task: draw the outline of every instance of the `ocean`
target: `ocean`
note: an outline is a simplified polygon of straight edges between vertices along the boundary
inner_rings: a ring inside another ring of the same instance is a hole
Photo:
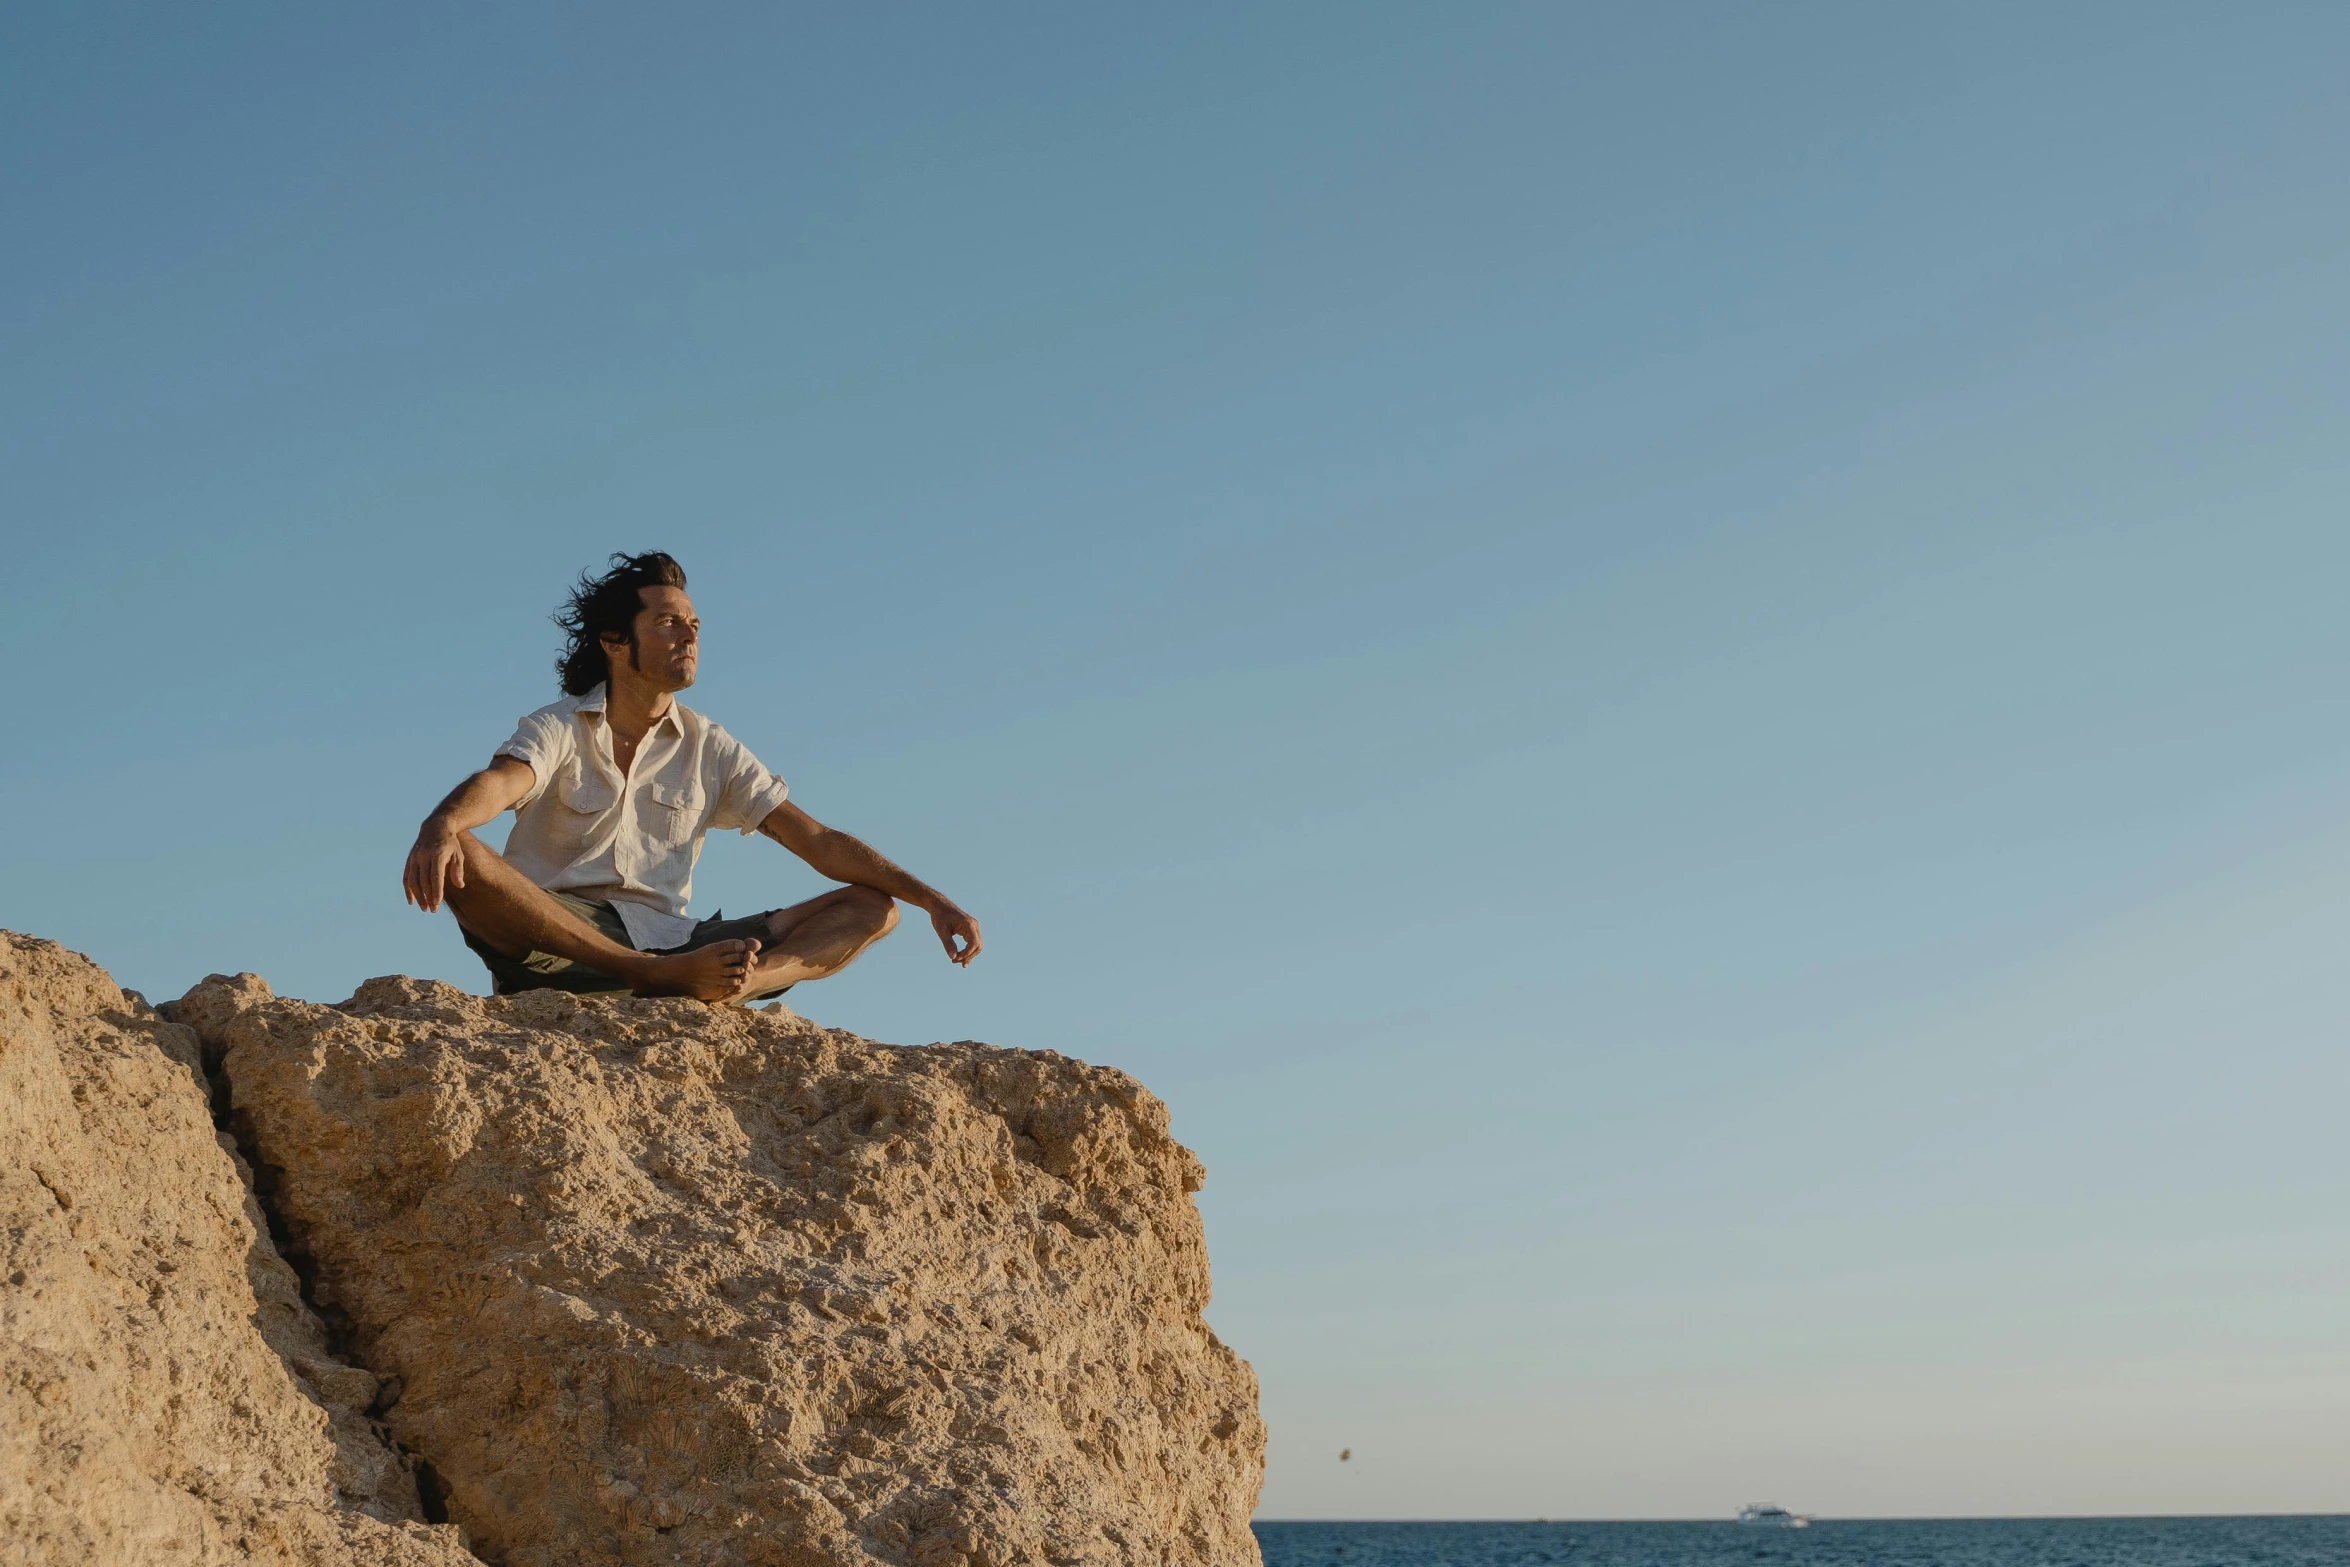
[[[1421,1523],[1260,1522],[1254,1525],[1267,1567],[1528,1567],[1553,1563],[1585,1567],[1725,1567],[1782,1562],[1810,1567],[2350,1567],[2350,1515],[2265,1517],[1850,1521],[1822,1520],[1803,1530],[1771,1530],[1728,1523]]]

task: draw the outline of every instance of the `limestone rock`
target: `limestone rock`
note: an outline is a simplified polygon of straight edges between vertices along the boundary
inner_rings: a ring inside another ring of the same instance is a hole
[[[742,1567],[1008,1567],[1031,1562],[1236,1567],[1259,1560],[1247,1523],[1260,1485],[1264,1436],[1252,1373],[1202,1322],[1209,1287],[1192,1156],[1168,1137],[1166,1109],[1124,1074],[1053,1055],[962,1044],[897,1049],[817,1027],[788,1013],[545,992],[486,1001],[436,983],[384,978],[336,1008],[201,987],[181,1007],[223,1041],[238,1124],[316,1300],[387,1388],[377,1405],[484,1559],[517,1567],[666,1564]]]
[[[472,1564],[454,1528],[425,1525],[410,1470],[365,1411],[379,1391],[374,1375],[337,1359],[267,1233],[232,1147],[216,1133],[194,1032],[165,1021],[87,960],[47,941],[0,931],[0,1563],[64,1567],[245,1562],[421,1567]]]

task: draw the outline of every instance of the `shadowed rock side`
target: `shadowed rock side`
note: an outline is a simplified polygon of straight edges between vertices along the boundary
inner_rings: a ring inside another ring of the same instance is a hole
[[[410,1472],[364,1412],[379,1390],[374,1376],[329,1356],[320,1323],[303,1305],[294,1275],[273,1249],[233,1151],[215,1131],[195,1037],[119,990],[97,965],[50,942],[0,931],[0,1563],[90,1567],[132,1564],[282,1563],[446,1567],[472,1563],[453,1528],[426,1526]]]
[[[1247,1523],[1260,1485],[1264,1436],[1252,1373],[1200,1320],[1209,1291],[1192,1156],[1168,1137],[1165,1108],[1124,1074],[1056,1056],[966,1044],[888,1048],[790,1016],[663,1000],[583,1000],[553,991],[486,1001],[432,982],[373,980],[340,1009],[270,1000],[211,981],[183,1004],[224,1042],[235,1107],[323,1310],[347,1322],[360,1358],[398,1390],[384,1418],[430,1464],[438,1491],[483,1558],[517,1567],[658,1563],[798,1567],[1060,1563],[1230,1567],[1259,1561]]]

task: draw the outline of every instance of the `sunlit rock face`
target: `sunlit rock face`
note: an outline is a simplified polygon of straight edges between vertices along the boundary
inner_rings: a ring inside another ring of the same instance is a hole
[[[273,999],[246,977],[202,985],[178,1006],[221,1051],[237,1128],[319,1309],[383,1388],[373,1402],[394,1438],[424,1464],[425,1495],[487,1560],[526,1567],[635,1563],[999,1567],[1036,1563],[1232,1566],[1259,1559],[1247,1522],[1260,1485],[1264,1439],[1252,1373],[1202,1322],[1209,1275],[1196,1206],[1200,1164],[1168,1136],[1166,1109],[1124,1074],[1057,1056],[967,1044],[895,1049],[819,1027],[787,1013],[552,993],[484,1000],[432,982],[376,980],[339,1008]]]

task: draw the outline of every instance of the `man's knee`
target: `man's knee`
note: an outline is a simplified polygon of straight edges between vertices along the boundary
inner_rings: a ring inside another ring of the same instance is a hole
[[[864,915],[874,929],[876,939],[886,935],[896,927],[899,917],[895,899],[880,890],[862,885],[854,885],[843,890],[843,901]]]
[[[483,842],[471,830],[458,833],[458,842],[469,880],[474,876],[477,870],[486,868],[493,874],[501,870],[510,870],[508,863],[501,854]]]
[[[506,867],[501,857],[469,831],[456,835],[462,866],[462,886],[456,876],[451,876],[445,895],[454,910],[473,909],[477,914],[486,898],[492,906],[508,901],[500,890],[500,883],[510,879],[497,874]]]
[[[855,921],[872,932],[872,940],[879,940],[898,927],[898,901],[879,888],[855,884],[834,890],[834,907],[855,917]]]

